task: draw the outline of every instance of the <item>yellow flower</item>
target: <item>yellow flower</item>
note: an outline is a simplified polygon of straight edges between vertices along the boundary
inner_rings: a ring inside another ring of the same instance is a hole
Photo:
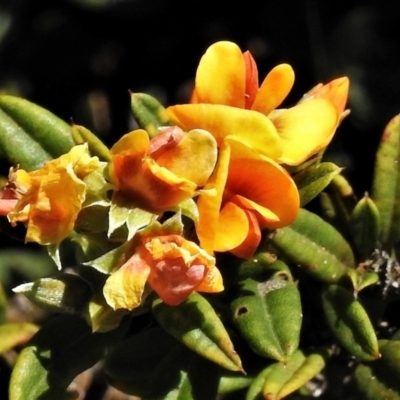
[[[261,157],[238,142],[226,139],[220,150],[219,160],[215,171],[205,188],[216,188],[217,196],[211,196],[206,193],[199,196],[197,204],[199,212],[199,221],[195,227],[202,247],[211,254],[215,251],[223,252],[228,251],[242,258],[249,258],[253,256],[261,240],[261,228],[274,229],[288,225],[293,222],[297,215],[299,208],[299,196],[297,188],[290,176],[282,167],[270,159]]]
[[[293,68],[286,64],[279,65],[272,70],[258,89],[257,67],[249,52],[243,54],[236,44],[229,42],[217,42],[208,48],[201,60],[197,71],[194,90],[190,104],[172,106],[167,109],[168,115],[175,124],[185,129],[203,128],[212,133],[220,146],[226,136],[234,139],[257,151],[261,155],[289,165],[298,165],[327,146],[333,135],[338,123],[338,111],[331,101],[321,98],[314,98],[285,110],[276,110],[291,90],[294,80]]]
[[[120,268],[109,276],[103,290],[107,303],[114,309],[122,308],[131,310],[141,305],[144,295],[148,294],[147,283],[167,305],[177,305],[184,301],[193,291],[206,292],[219,292],[223,290],[222,278],[219,271],[215,265],[215,258],[209,255],[194,243],[185,239],[182,236],[175,234],[157,236],[144,236],[125,257],[126,260]]]
[[[69,235],[73,229],[75,221],[85,198],[86,186],[83,180],[86,176],[98,168],[100,164],[98,158],[89,156],[87,144],[72,147],[69,153],[46,163],[41,169],[29,172],[21,169],[11,173],[9,186],[12,186],[18,201],[12,211],[8,213],[8,219],[14,226],[18,221],[27,223],[26,242],[31,241],[46,245],[59,243]]]
[[[116,196],[127,198],[136,206],[153,213],[161,213],[167,209],[175,206],[184,200],[193,197],[198,189],[205,185],[214,168],[217,157],[217,143],[211,134],[203,130],[193,130],[189,132],[183,132],[179,127],[171,127],[165,129],[157,136],[150,140],[147,133],[140,129],[129,133],[121,138],[111,149],[112,159],[110,169],[110,178],[116,189]]]

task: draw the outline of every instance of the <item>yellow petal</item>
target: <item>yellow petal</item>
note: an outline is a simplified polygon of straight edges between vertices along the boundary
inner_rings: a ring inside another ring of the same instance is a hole
[[[230,149],[229,145],[223,144],[219,151],[219,158],[214,172],[205,187],[206,190],[199,197],[197,203],[199,214],[199,219],[196,225],[196,231],[202,248],[210,254],[213,254],[214,248],[214,242],[218,224],[220,208],[221,207],[222,197],[228,173],[230,154]],[[207,189],[214,189],[214,195],[210,195],[207,191]]]
[[[195,90],[196,96],[191,98],[198,103],[205,103],[226,105],[240,108],[244,108],[245,98],[245,66],[241,50],[237,45],[231,42],[223,41],[211,45],[201,59],[196,74]]]
[[[183,139],[174,147],[164,152],[156,161],[159,166],[164,167],[178,176],[184,178],[197,184],[197,186],[202,187],[206,184],[210,176],[214,169],[217,159],[217,144],[215,139],[208,131],[198,129],[190,131],[184,135]]]
[[[334,104],[328,100],[320,99],[313,99],[297,105],[295,107],[276,113],[271,118],[278,131],[283,143],[283,153],[279,158],[279,162],[291,165],[298,165],[305,161],[310,157],[323,149],[328,145],[332,138],[338,123],[338,112]]]
[[[256,211],[259,215],[258,219],[262,226],[272,229],[288,225],[296,218],[299,208],[299,196],[297,188],[290,176],[281,166],[271,160],[235,159],[231,161],[223,202],[229,201],[233,201],[237,204],[241,204],[243,208]],[[251,201],[249,202],[240,201],[240,198],[234,199],[235,194]]]
[[[138,129],[122,136],[111,148],[110,151],[112,155],[115,155],[128,152],[134,154],[140,154],[142,157],[146,155],[149,148],[149,137],[146,131],[141,129]]]
[[[225,252],[237,247],[245,241],[249,231],[249,220],[244,210],[233,203],[229,202],[223,206],[220,214],[215,237],[214,248],[215,251]]]
[[[150,267],[144,262],[139,254],[134,254],[126,263],[109,277],[106,282],[103,289],[104,296],[107,302],[114,310],[122,308],[130,310],[140,306],[146,282],[150,272]]]
[[[178,105],[170,107],[167,110],[169,116],[174,123],[186,130],[201,128],[206,130],[214,136],[220,147],[227,136],[242,143],[263,155],[275,159],[280,157],[282,153],[281,140],[275,128],[270,119],[256,111],[240,109],[222,105],[204,104],[192,104],[190,105]]]
[[[29,210],[29,221],[26,236],[26,241],[36,242],[45,245],[53,243],[59,243],[67,237],[73,229],[74,223],[80,210],[85,197],[85,192],[86,188],[85,184],[74,175],[74,173],[67,169],[57,174],[49,174],[41,178],[37,193],[36,201],[31,204]]]
[[[291,66],[287,64],[280,64],[270,71],[264,80],[258,92],[251,109],[259,112],[265,115],[269,115],[271,111],[278,107],[288,95],[294,83],[294,72]]]

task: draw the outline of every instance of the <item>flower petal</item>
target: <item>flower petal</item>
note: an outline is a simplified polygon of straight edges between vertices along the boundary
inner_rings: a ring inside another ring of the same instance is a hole
[[[108,278],[103,289],[104,296],[107,302],[114,310],[122,308],[130,310],[140,306],[147,279],[150,273],[150,266],[144,261],[140,252],[133,255],[129,260]]]
[[[240,48],[234,43],[225,41],[221,41],[211,45],[201,59],[196,74],[195,91],[196,95],[191,97],[198,103],[206,103],[226,105],[240,108],[244,108],[245,98],[245,65]]]
[[[288,95],[294,83],[294,72],[291,66],[287,64],[280,64],[270,71],[264,80],[258,92],[251,109],[259,112],[265,115],[269,115],[271,111],[278,107]]]
[[[256,97],[257,93],[259,89],[258,72],[257,65],[254,59],[249,51],[243,52],[243,57],[245,64],[246,76],[245,74],[246,79],[245,88],[245,109],[250,109]]]
[[[167,110],[169,116],[174,123],[186,130],[201,128],[210,132],[216,138],[219,147],[227,136],[244,144],[263,155],[275,159],[279,158],[282,153],[281,141],[275,127],[267,117],[255,111],[240,109],[222,105],[206,104],[192,104],[190,105],[180,105],[169,107]]]
[[[195,183],[200,187],[205,185],[214,169],[217,159],[217,143],[213,136],[208,131],[198,129],[187,132],[180,142],[175,146],[170,149],[165,151],[162,156],[156,159],[157,164],[164,167],[178,176],[186,179]]]
[[[249,208],[256,211],[260,216],[259,222],[263,222],[263,227],[267,227],[270,229],[275,229],[292,223],[296,217],[299,209],[299,195],[295,184],[287,172],[279,165],[272,160],[240,159],[233,159],[230,164],[228,177],[225,190],[223,202],[233,201],[237,204],[241,204],[245,208]],[[244,203],[234,199],[235,194],[247,199],[254,203]],[[273,215],[279,217],[278,221],[274,220]],[[270,210],[273,214],[269,215],[266,210]],[[253,206],[257,204],[263,208]]]
[[[203,192],[199,195],[197,203],[199,214],[199,219],[196,225],[196,231],[202,248],[210,254],[213,254],[215,237],[217,229],[223,193],[227,178],[230,156],[230,146],[223,143],[223,145],[220,149],[217,165],[213,173],[205,187]],[[212,196],[210,193],[207,189],[214,189]]]
[[[214,250],[222,252],[229,251],[237,247],[245,241],[249,231],[249,221],[245,211],[232,202],[227,202],[223,207],[220,213],[219,219],[216,231],[214,246]]]
[[[237,247],[229,251],[232,252],[231,253],[240,258],[248,259],[254,256],[254,252],[255,253],[261,240],[261,232],[257,218],[253,213],[248,211],[244,211],[248,217],[249,225],[248,234],[245,240]]]
[[[338,124],[338,112],[334,104],[328,100],[320,99],[311,99],[292,108],[278,112],[274,115],[271,115],[271,119],[276,127],[283,142],[283,153],[279,158],[279,162],[291,165],[298,165],[305,161],[310,157],[326,147],[331,140]]]

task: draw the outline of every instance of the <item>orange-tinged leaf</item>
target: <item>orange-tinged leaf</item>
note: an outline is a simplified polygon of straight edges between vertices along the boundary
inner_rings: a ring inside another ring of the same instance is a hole
[[[24,344],[37,332],[39,328],[35,325],[27,322],[15,323],[11,323],[0,324],[0,355],[6,351],[11,349],[16,346]]]
[[[242,108],[244,107],[245,97],[245,65],[240,48],[235,43],[224,41],[216,43],[209,47],[201,59],[197,70],[195,87],[196,99],[196,103],[208,103],[225,105]]]
[[[278,107],[288,95],[294,83],[294,72],[291,66],[287,64],[280,64],[272,69],[267,75],[260,87],[251,109],[259,112],[265,115],[269,115],[271,111]]]

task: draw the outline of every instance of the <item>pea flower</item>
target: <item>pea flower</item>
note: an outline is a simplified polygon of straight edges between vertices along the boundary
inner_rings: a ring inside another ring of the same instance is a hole
[[[73,229],[75,221],[85,199],[86,189],[84,178],[99,167],[100,163],[97,157],[90,157],[87,144],[72,147],[68,153],[44,164],[41,169],[29,172],[22,169],[13,170],[10,174],[10,180],[3,196],[3,201],[7,201],[4,197],[11,197],[10,192],[14,194],[14,199],[7,199],[15,205],[12,210],[6,215],[13,226],[18,222],[27,222],[26,242],[31,241],[44,245],[59,243],[69,235]]]
[[[125,309],[132,310],[141,304],[144,296],[149,293],[148,286],[157,293],[164,302],[169,305],[177,305],[184,301],[193,291],[206,292],[219,292],[223,290],[222,278],[219,271],[215,265],[215,258],[211,256],[193,242],[185,239],[180,234],[168,234],[166,235],[152,235],[142,236],[139,240],[125,256],[122,264],[106,281],[103,291],[107,303],[114,309]]]
[[[190,104],[172,106],[167,109],[168,115],[175,124],[185,129],[201,128],[213,133],[219,144],[228,136],[257,151],[262,156],[268,157],[280,163],[291,165],[298,165],[323,149],[328,145],[338,124],[338,112],[334,104],[326,98],[312,98],[288,109],[276,109],[283,101],[290,91],[294,82],[294,72],[288,64],[282,64],[272,69],[259,88],[257,67],[249,51],[243,54],[237,45],[230,42],[222,41],[211,45],[203,56],[197,70],[195,85]]]
[[[179,127],[167,127],[150,141],[147,132],[140,129],[131,132],[122,137],[111,149],[110,181],[116,186],[116,198],[122,197],[131,201],[135,206],[156,214],[160,213],[195,195],[197,190],[205,185],[215,166],[217,155],[217,145],[213,136],[205,130],[193,130],[185,133]]]
[[[272,160],[259,155],[239,142],[226,139],[220,150],[219,159],[216,169],[205,188],[216,188],[217,196],[211,196],[204,194],[200,195],[197,203],[199,212],[199,221],[195,227],[202,247],[211,254],[215,251],[223,252],[228,251],[242,258],[249,258],[253,256],[261,240],[261,229],[275,229],[288,225],[293,222],[297,215],[299,208],[299,195],[296,185],[286,170]]]

